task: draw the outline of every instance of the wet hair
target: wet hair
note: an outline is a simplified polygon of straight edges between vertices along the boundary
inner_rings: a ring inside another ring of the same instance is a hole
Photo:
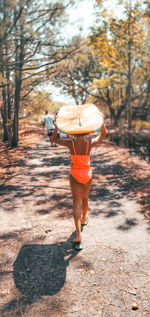
[[[73,137],[76,138],[80,136],[84,136],[84,137],[88,135],[88,133],[83,133],[81,134],[74,134]]]

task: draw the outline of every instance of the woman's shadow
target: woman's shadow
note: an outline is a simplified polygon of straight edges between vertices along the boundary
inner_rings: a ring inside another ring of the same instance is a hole
[[[10,302],[3,307],[3,312],[14,310],[18,307],[18,304],[24,307],[24,306],[29,305],[36,301],[40,297],[46,295],[51,296],[59,292],[63,286],[65,282],[66,276],[66,269],[69,264],[70,260],[74,258],[78,253],[72,247],[71,242],[75,234],[74,232],[66,242],[60,242],[58,243],[41,245],[37,244],[31,244],[25,245],[21,248],[13,266],[14,268],[13,275],[16,288],[20,291],[21,297]],[[65,256],[67,258],[65,261]]]

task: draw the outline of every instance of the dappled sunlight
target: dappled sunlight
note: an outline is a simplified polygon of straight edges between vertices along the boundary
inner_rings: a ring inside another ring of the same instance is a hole
[[[150,310],[149,292],[150,234],[150,113],[149,109],[150,91],[149,60],[150,36],[149,29],[149,0],[143,0],[78,0],[43,1],[31,0],[0,0],[0,21],[2,26],[0,33],[0,194],[0,317],[136,317],[148,317]],[[87,154],[87,161],[84,165],[88,167],[93,179],[84,185],[76,186],[69,174],[73,167],[76,174],[80,171],[73,156],[76,152],[80,155],[77,163],[81,161],[81,155]],[[80,134],[81,144],[76,143],[76,133]],[[91,185],[88,200],[86,191],[81,191]],[[92,139],[89,144],[85,153],[85,142]],[[75,140],[75,148],[71,144],[71,140]],[[84,247],[78,251],[79,245]]]
[[[48,305],[53,305],[53,297],[57,302],[56,311],[63,308],[66,302],[65,293],[70,304],[72,301],[72,293],[77,282],[77,276],[82,276],[82,283],[79,291],[85,293],[85,286],[89,293],[89,282],[92,292],[89,296],[100,296],[96,289],[102,284],[98,290],[105,293],[106,286],[103,281],[103,275],[109,286],[112,275],[115,270],[115,281],[119,268],[116,263],[126,264],[123,260],[128,248],[131,255],[133,253],[132,246],[138,238],[138,247],[143,241],[143,235],[146,242],[149,229],[144,220],[143,213],[148,223],[149,217],[149,202],[148,198],[149,186],[149,172],[146,162],[131,157],[127,149],[121,148],[105,142],[93,150],[91,157],[91,163],[93,171],[93,179],[89,197],[89,224],[82,232],[85,249],[81,255],[72,250],[71,241],[73,237],[70,233],[74,230],[72,197],[69,184],[70,159],[67,151],[63,147],[50,148],[48,143],[42,136],[40,140],[33,142],[29,148],[30,139],[23,139],[21,151],[16,152],[16,156],[10,156],[11,161],[8,166],[7,155],[2,162],[2,169],[6,171],[12,166],[10,179],[4,179],[1,188],[1,228],[0,241],[1,247],[0,278],[6,292],[1,291],[3,300],[2,315],[11,316],[18,314],[20,308],[25,315],[35,304],[42,305],[41,301],[46,300]],[[73,277],[69,283],[66,272]],[[117,249],[120,244],[122,245],[120,251],[114,249],[115,244]],[[129,272],[121,271],[128,278]],[[93,290],[92,281],[93,277],[95,285]],[[141,243],[138,237],[142,237]],[[19,163],[20,158],[23,162]],[[25,141],[25,147],[22,146]]]

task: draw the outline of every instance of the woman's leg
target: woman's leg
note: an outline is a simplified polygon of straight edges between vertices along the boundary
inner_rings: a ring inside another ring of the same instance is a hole
[[[91,179],[87,182],[89,183],[83,184],[82,199],[82,222],[80,223],[85,224],[86,220],[87,213],[88,209],[88,195],[91,185],[92,179]]]
[[[72,193],[73,201],[73,213],[74,219],[76,230],[76,237],[74,241],[78,242],[81,241],[81,219],[82,201],[82,185],[84,184],[81,184],[78,182],[70,175],[70,184]]]

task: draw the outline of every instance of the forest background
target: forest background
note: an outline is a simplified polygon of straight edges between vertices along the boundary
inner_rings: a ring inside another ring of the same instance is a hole
[[[17,147],[19,140],[19,128],[23,122],[40,123],[45,110],[47,109],[55,114],[64,103],[62,97],[62,102],[56,102],[53,97],[52,90],[46,88],[50,84],[61,89],[62,94],[70,96],[75,104],[92,103],[96,104],[105,115],[109,126],[109,138],[119,144],[123,144],[129,147],[138,147],[143,155],[148,159],[150,152],[149,142],[150,96],[150,61],[149,57],[150,39],[149,18],[150,14],[149,7],[149,1],[122,0],[118,1],[123,14],[117,17],[114,11],[106,10],[105,1],[95,0],[94,5],[94,19],[88,36],[83,36],[82,32],[75,35],[71,31],[74,25],[70,25],[70,34],[64,34],[65,27],[68,23],[68,9],[79,5],[82,1],[65,0],[61,1],[19,0],[1,0],[0,5],[0,106],[1,113],[0,118],[0,138],[11,147]]]

